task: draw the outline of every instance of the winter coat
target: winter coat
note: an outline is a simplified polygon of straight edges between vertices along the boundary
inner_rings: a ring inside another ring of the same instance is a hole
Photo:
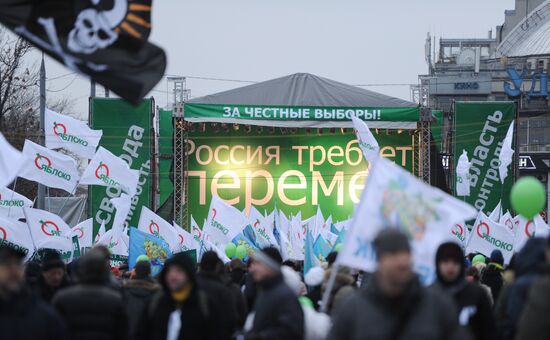
[[[128,335],[127,316],[125,308],[121,294],[105,285],[79,284],[60,291],[54,298],[52,303],[61,316],[66,320],[69,337],[70,339],[87,340],[110,340],[127,339]]]
[[[184,340],[221,340],[225,339],[222,334],[223,330],[218,326],[222,324],[222,317],[223,310],[219,310],[217,304],[203,292],[194,287],[188,299],[181,304],[177,305],[166,291],[162,290],[155,294],[150,301],[145,313],[139,323],[138,329],[136,333],[136,339],[151,340],[165,340],[167,336],[168,325],[170,316],[178,307],[181,311],[181,326],[179,339]]]
[[[433,289],[438,289],[445,294],[448,294],[454,300],[459,316],[458,320],[461,326],[465,327],[467,332],[476,340],[483,340],[494,339],[496,334],[495,321],[493,314],[491,303],[484,289],[478,284],[466,282],[464,279],[458,283],[449,287],[445,287],[437,281],[433,286]]]
[[[379,286],[374,276],[369,283],[349,296],[340,307],[333,312],[333,326],[327,339],[332,340],[348,339],[353,340],[385,340],[394,337],[398,339],[420,339],[427,340],[438,339],[453,340],[464,339],[458,324],[458,317],[451,300],[436,290],[423,288],[415,276],[400,299],[390,299],[386,297]],[[396,329],[402,314],[407,314],[399,335],[392,334]]]
[[[499,307],[501,310],[497,317],[502,319],[498,321],[502,326],[499,330],[503,339],[513,339],[516,332],[516,328],[526,302],[529,290],[539,275],[542,267],[545,261],[545,248],[546,240],[539,238],[530,238],[517,256],[515,264],[515,272],[516,278],[514,282],[507,287],[507,291],[500,303]]]
[[[38,340],[51,340],[66,339],[66,330],[64,321],[53,308],[38,298],[28,290],[24,290],[19,293],[9,297],[7,300],[0,299],[0,327],[1,333],[0,338],[12,340],[25,340],[29,339]]]
[[[181,311],[179,339],[184,340],[224,340],[223,331],[219,325],[223,324],[222,318],[224,310],[220,310],[211,297],[198,287],[193,260],[184,253],[178,253],[166,261],[159,279],[163,289],[155,294],[151,299],[139,323],[135,338],[146,340],[166,340],[170,318],[171,314],[177,310]],[[188,277],[191,289],[187,298],[181,302],[176,302],[171,295],[165,280],[168,271],[172,266],[176,266],[183,270]]]
[[[62,290],[68,287],[70,287],[71,283],[69,280],[67,275],[64,275],[63,279],[59,287],[53,288],[47,285],[41,274],[38,280],[38,284],[35,287],[35,291],[38,296],[44,301],[51,304],[53,298],[57,292]]]
[[[214,273],[200,272],[197,275],[198,286],[211,298],[217,309],[222,310],[223,312],[222,324],[217,325],[222,329],[223,334],[222,335],[223,338],[230,338],[236,330],[238,317],[237,302],[233,293],[228,287],[224,285],[220,276]]]
[[[538,280],[534,282],[530,290],[527,301],[523,309],[517,328],[516,340],[529,340],[533,339],[546,340],[550,340],[550,267],[545,269],[545,273]]]
[[[135,335],[138,325],[138,323],[141,317],[145,312],[148,304],[153,295],[160,290],[160,285],[156,284],[152,279],[133,279],[125,282],[122,287],[122,292],[128,318],[129,339],[137,339]]]
[[[490,287],[494,301],[497,301],[501,290],[503,285],[503,267],[496,263],[489,263],[483,272],[481,278],[481,283],[482,283]]]
[[[332,290],[330,293],[327,310],[328,313],[331,314],[333,309],[337,308],[340,303],[355,290],[355,285],[354,287],[355,280],[353,276],[349,273],[349,269],[341,267],[336,275],[335,282]],[[325,289],[330,277],[331,272],[329,269],[325,274],[325,279],[322,285],[322,292],[324,293]]]
[[[278,275],[262,282],[258,286],[258,293],[254,308],[254,321],[251,330],[245,334],[245,339],[249,340],[253,339],[272,340],[302,340],[304,337],[304,317],[302,308],[294,292],[284,283],[282,275]]]

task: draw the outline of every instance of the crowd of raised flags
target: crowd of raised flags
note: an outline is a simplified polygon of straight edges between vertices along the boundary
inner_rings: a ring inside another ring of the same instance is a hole
[[[413,250],[415,269],[425,283],[431,282],[435,276],[434,258],[437,247],[444,241],[453,240],[461,244],[466,253],[480,253],[488,257],[493,249],[500,249],[507,264],[513,254],[519,251],[530,237],[548,235],[550,230],[539,215],[530,221],[521,216],[512,217],[509,211],[503,214],[499,204],[489,216],[475,210],[464,202],[422,182],[397,165],[379,156],[378,143],[364,122],[354,118],[353,122],[359,143],[369,164],[369,175],[359,203],[351,220],[334,221],[318,208],[315,215],[305,219],[299,213],[290,217],[276,207],[269,213],[262,214],[254,205],[247,211],[241,211],[215,196],[211,200],[208,215],[201,228],[191,216],[189,232],[177,225],[164,220],[146,207],[142,207],[136,231],[132,233],[126,220],[139,177],[136,170],[131,170],[126,162],[99,145],[102,133],[88,128],[84,122],[47,110],[46,120],[50,126],[46,133],[46,148],[27,140],[22,152],[14,150],[0,134],[0,170],[4,171],[0,188],[0,238],[27,250],[29,258],[37,249],[48,248],[59,250],[68,262],[78,250],[99,244],[106,245],[115,256],[128,257],[139,242],[155,238],[163,254],[194,250],[199,258],[206,250],[214,250],[226,263],[230,260],[224,250],[229,243],[245,247],[247,255],[269,246],[274,246],[280,251],[284,260],[304,261],[304,272],[322,264],[330,252],[340,251],[336,264],[372,272],[377,264],[372,243],[379,230],[390,227],[397,227],[410,238]],[[110,199],[116,211],[112,228],[106,231],[104,222],[94,236],[92,219],[88,219],[71,228],[57,215],[47,211],[32,208],[34,202],[6,187],[18,176],[33,180],[48,187],[59,188],[73,194],[79,184],[113,186],[121,189],[121,196]],[[459,195],[469,195],[469,161],[464,151],[457,166],[457,190]],[[500,175],[503,182],[512,157],[511,138],[514,130],[511,124],[500,155]],[[76,159],[53,149],[59,148],[90,160],[83,174],[79,176]],[[465,221],[475,220],[475,225],[468,227]],[[19,222],[22,217],[27,223]]]

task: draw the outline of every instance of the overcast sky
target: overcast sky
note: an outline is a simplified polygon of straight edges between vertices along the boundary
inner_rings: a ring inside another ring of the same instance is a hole
[[[396,84],[417,84],[417,75],[427,73],[424,52],[424,43],[427,31],[439,38],[486,38],[490,30],[504,21],[504,9],[513,9],[515,0],[276,0],[154,0],[152,42],[163,47],[168,57],[167,75],[261,81],[298,72],[307,72],[350,84],[395,84],[383,86],[371,86],[367,89],[410,100],[410,87]],[[47,82],[48,96],[67,96],[75,99],[74,112],[83,118],[87,116],[88,109],[89,81],[83,77],[72,75],[60,77],[71,72],[49,58],[46,65],[48,78],[61,77]],[[205,80],[189,78],[187,84],[193,98],[245,85],[246,83]],[[166,105],[166,81],[162,80],[151,94],[160,106]],[[98,88],[97,94],[102,97],[104,89]]]

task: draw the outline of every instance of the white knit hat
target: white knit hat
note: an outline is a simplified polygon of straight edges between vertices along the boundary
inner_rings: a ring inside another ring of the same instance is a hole
[[[306,273],[305,277],[305,281],[306,285],[313,287],[321,285],[323,281],[325,275],[324,270],[320,267],[313,267]]]

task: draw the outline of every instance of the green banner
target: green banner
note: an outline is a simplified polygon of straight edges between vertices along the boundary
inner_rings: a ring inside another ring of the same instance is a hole
[[[469,160],[472,164],[470,171],[470,196],[464,197],[458,197],[469,203],[477,209],[489,214],[497,205],[501,199],[503,211],[510,210],[509,194],[514,181],[514,172],[513,168],[514,162],[509,166],[508,175],[502,185],[499,176],[499,156],[502,144],[510,124],[515,119],[516,111],[515,104],[511,102],[455,102],[455,108],[454,163],[456,168],[458,160],[463,150],[467,151]],[[516,146],[512,144],[512,149],[516,150]]]
[[[417,122],[419,118],[419,107],[413,107],[392,108],[354,107],[323,107],[309,106],[299,107],[289,106],[243,105],[196,104],[195,104],[185,103],[185,118],[191,120],[199,118],[261,120],[284,121],[350,121],[352,116],[356,116],[366,121],[405,122]]]
[[[152,118],[154,103],[152,99],[144,99],[139,106],[135,107],[123,100],[112,98],[92,98],[91,103],[91,114],[90,121],[91,128],[104,130],[100,145],[104,147],[128,163],[131,169],[140,170],[137,193],[132,199],[130,211],[126,221],[130,226],[137,226],[142,206],[150,207],[152,199],[151,178],[151,153],[154,136],[152,130]],[[89,191],[91,216],[94,224],[94,236],[104,219],[106,223],[106,230],[110,229],[115,215],[115,209],[110,202],[111,198],[120,196],[120,189],[114,187],[90,186]]]
[[[349,218],[359,197],[367,171],[367,165],[351,129],[298,129],[296,133],[291,133],[289,129],[227,125],[225,130],[218,124],[214,127],[206,123],[205,130],[193,131],[189,133],[188,180],[188,191],[189,213],[201,227],[207,214],[213,192],[239,209],[248,211],[252,205],[263,211],[271,212],[275,203],[287,215],[301,213],[303,218],[315,215],[318,204],[326,218],[331,214],[334,220],[343,220]],[[412,136],[406,131],[372,129],[381,147],[381,154],[412,172],[413,158]]]
[[[432,110],[432,116],[434,120],[431,124],[431,131],[434,141],[435,145],[438,149],[438,151],[442,151],[443,149],[442,129],[443,121],[443,111],[437,110]]]

